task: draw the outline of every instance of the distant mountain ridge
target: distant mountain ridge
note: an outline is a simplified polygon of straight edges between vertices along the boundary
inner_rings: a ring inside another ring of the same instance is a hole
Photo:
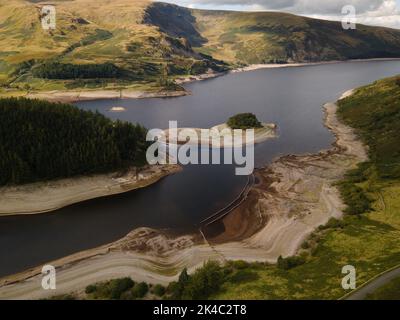
[[[171,85],[168,79],[179,76],[202,74],[210,70],[221,71],[237,66],[265,63],[309,62],[352,59],[400,57],[400,30],[358,25],[356,30],[343,30],[340,22],[325,21],[276,12],[239,12],[200,10],[185,8],[170,4],[145,0],[57,0],[51,2],[57,9],[57,29],[45,32],[41,27],[40,8],[47,3],[36,0],[10,0],[0,6],[0,85],[3,89],[28,90],[61,90],[81,88],[116,88],[132,86],[147,90],[153,90]],[[79,77],[80,72],[86,76]]]
[[[245,12],[200,10],[183,8],[170,4],[156,2],[150,5],[146,10],[147,15],[145,21],[150,21],[164,32],[174,35],[187,38],[193,46],[200,47],[197,49],[220,59],[235,63],[239,62],[244,63],[306,62],[354,59],[400,57],[400,30],[360,25],[354,30],[343,30],[341,22],[319,20],[285,13],[273,12]],[[200,43],[197,39],[201,39]]]

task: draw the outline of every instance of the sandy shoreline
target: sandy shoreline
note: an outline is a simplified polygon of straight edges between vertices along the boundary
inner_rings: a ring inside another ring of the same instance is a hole
[[[42,290],[40,286],[41,276],[39,267],[19,274],[0,279],[0,298],[9,299],[34,299],[81,290],[88,284],[113,278],[129,276],[136,280],[165,284],[177,278],[179,271],[185,266],[191,271],[199,267],[207,260],[214,259],[222,261],[229,260],[263,261],[274,263],[279,256],[289,256],[295,254],[304,240],[320,225],[325,223],[332,217],[338,218],[342,216],[344,207],[334,183],[340,179],[348,169],[354,168],[356,164],[367,159],[366,149],[354,134],[352,129],[341,123],[336,116],[337,105],[329,102],[325,107],[325,125],[336,135],[336,141],[331,149],[315,154],[286,156],[278,159],[269,166],[257,171],[258,182],[252,188],[246,201],[220,221],[225,232],[216,236],[206,236],[205,240],[196,235],[190,235],[174,239],[158,231],[149,229],[137,229],[124,238],[117,242],[70,256],[52,263],[57,267],[57,290],[50,292]]]
[[[195,76],[191,76],[178,78],[174,81],[179,85],[185,84],[198,81],[202,81],[219,77],[228,74],[233,73],[237,73],[253,71],[264,69],[288,68],[293,67],[302,67],[322,65],[336,64],[340,63],[353,62],[359,62],[382,61],[400,61],[400,58],[373,58],[369,59],[359,59],[339,60],[327,61],[311,62],[297,63],[275,64],[271,63],[267,64],[254,64],[243,67],[236,68],[225,72],[211,72]]]
[[[214,148],[229,148],[247,145],[257,144],[273,138],[277,138],[277,125],[270,123],[262,123],[262,128],[258,128],[254,129],[254,139],[247,140],[246,137],[245,131],[239,132],[233,130],[226,124],[217,125],[209,129],[191,128],[177,128],[175,134],[178,141],[173,141],[177,144],[193,144],[197,145],[200,144],[204,146],[207,145]],[[167,143],[170,143],[170,136],[171,132],[169,128],[163,131],[163,136],[160,141]],[[204,138],[201,133],[205,130],[207,134]],[[239,146],[235,142],[241,142]],[[178,139],[179,136],[183,139]]]
[[[86,91],[82,90],[78,91],[59,91],[37,92],[31,92],[24,96],[25,98],[46,100],[51,102],[72,103],[84,101],[114,99],[137,99],[160,98],[164,98],[179,97],[188,95],[191,93],[185,90],[169,91],[158,91],[154,92],[138,91],[126,89],[121,90],[90,90]]]
[[[336,64],[340,63],[355,62],[359,62],[382,61],[399,61],[400,58],[374,58],[370,59],[360,59],[338,60],[328,61],[312,62],[298,63],[276,64],[255,64],[240,68],[235,69],[229,72],[232,72],[230,73],[245,72],[252,71],[262,69],[289,68],[290,67],[302,67],[322,65]]]
[[[142,169],[136,175],[136,170],[132,169],[123,174],[115,173],[87,176],[35,183],[18,186],[0,188],[0,216],[38,214],[53,211],[69,205],[96,198],[108,196],[127,192],[148,186],[156,182],[166,176],[180,171],[180,166],[167,166],[148,166]]]

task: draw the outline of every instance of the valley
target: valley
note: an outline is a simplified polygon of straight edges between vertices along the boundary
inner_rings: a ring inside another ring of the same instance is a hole
[[[174,79],[216,74],[240,67],[256,64],[269,64],[308,63],[326,61],[340,61],[354,59],[389,58],[399,57],[400,32],[393,29],[362,26],[344,33],[339,22],[324,21],[275,12],[243,13],[189,9],[165,3],[142,0],[132,2],[127,0],[105,1],[100,8],[95,0],[54,1],[57,14],[57,30],[42,30],[39,12],[45,1],[10,0],[0,8],[0,45],[2,49],[0,56],[0,96],[12,96],[45,97],[53,101],[68,101],[111,97],[160,96],[178,95],[183,90]]]

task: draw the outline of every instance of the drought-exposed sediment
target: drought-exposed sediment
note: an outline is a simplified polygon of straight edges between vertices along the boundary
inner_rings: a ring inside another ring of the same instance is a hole
[[[253,129],[254,131],[254,137],[248,136],[247,137],[246,130],[233,130],[226,124],[217,125],[209,129],[191,128],[181,128],[167,129],[162,132],[163,135],[159,141],[171,144],[189,144],[208,146],[215,148],[226,148],[239,147],[245,145],[254,145],[276,137],[277,125],[270,123],[262,123],[262,127]]]
[[[54,90],[56,91],[30,92],[24,96],[25,98],[46,100],[51,102],[72,103],[82,101],[109,99],[134,99],[157,98],[179,97],[191,94],[185,90],[165,91],[140,91],[128,89],[118,90],[104,90],[94,90],[64,91]]]
[[[29,271],[0,280],[0,298],[37,298],[79,290],[91,283],[117,277],[130,276],[135,279],[152,283],[166,283],[176,278],[180,270],[186,265],[191,271],[202,265],[204,261],[211,259],[225,260],[230,259],[240,259],[250,261],[275,262],[279,255],[288,256],[295,254],[304,240],[320,225],[326,223],[331,217],[340,218],[343,213],[344,205],[334,183],[341,179],[346,171],[355,167],[357,163],[367,160],[366,148],[357,138],[352,129],[339,121],[336,114],[337,105],[329,102],[325,107],[325,125],[336,135],[336,141],[331,149],[319,153],[296,156],[291,155],[280,158],[267,167],[256,171],[256,183],[246,195],[246,199],[235,209],[215,224],[203,228],[204,239],[197,235],[175,238],[154,230],[140,229],[134,231],[118,242],[71,256],[51,263],[58,267],[57,278],[57,290],[50,293],[40,289],[40,267]],[[218,235],[212,228],[219,229]]]
[[[176,165],[160,166],[149,166],[139,169],[133,168],[123,172],[85,176],[20,185],[0,188],[0,216],[11,215],[35,214],[53,211],[69,205],[91,199],[123,193],[148,186],[168,175],[179,171],[180,167]]]

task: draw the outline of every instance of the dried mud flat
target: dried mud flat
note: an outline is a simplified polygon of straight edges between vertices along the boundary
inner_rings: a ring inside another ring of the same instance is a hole
[[[4,187],[0,188],[0,216],[37,214],[54,211],[70,205],[88,200],[127,192],[146,187],[171,174],[176,173],[181,170],[180,166],[174,165],[160,166],[148,166],[137,170],[133,168],[122,173],[99,174],[97,175],[76,177],[44,182],[33,183],[18,186]]]

